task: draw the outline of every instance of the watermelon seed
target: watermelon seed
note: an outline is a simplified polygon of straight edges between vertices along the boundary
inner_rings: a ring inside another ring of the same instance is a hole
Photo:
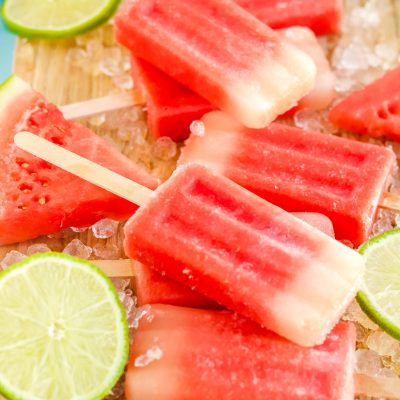
[[[27,184],[24,183],[20,185],[19,188],[22,192],[27,193],[31,192],[32,190],[32,186],[31,186]]]
[[[387,108],[389,113],[392,114],[396,115],[398,114],[397,109],[397,104],[395,103],[389,103],[388,107]]]
[[[25,162],[21,164],[21,167],[25,169],[27,169],[29,166],[29,164]]]
[[[381,109],[379,110],[378,111],[378,117],[382,119],[386,119],[388,118],[388,114],[386,110],[382,109]]]
[[[26,210],[28,207],[26,205],[22,204],[17,206],[19,207],[18,208],[22,210]]]
[[[51,138],[51,141],[55,144],[62,146],[64,145],[64,142],[61,137],[55,136]]]
[[[38,202],[40,205],[44,205],[49,201],[48,197],[44,196],[42,198],[41,196],[38,200]]]

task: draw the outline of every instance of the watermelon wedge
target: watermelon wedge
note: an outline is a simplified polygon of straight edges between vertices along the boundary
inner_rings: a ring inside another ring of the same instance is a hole
[[[223,307],[208,298],[193,290],[158,273],[145,265],[138,263],[136,266],[136,277],[135,281],[137,301],[139,306],[147,304],[165,304],[185,307],[209,309],[218,309]],[[292,214],[320,230],[324,233],[334,238],[335,236],[332,221],[323,214],[307,212],[297,212]]]
[[[355,331],[353,325],[342,323],[338,324],[323,345],[312,348],[305,348],[290,342],[231,312],[199,310],[171,306],[155,305],[145,317],[141,319],[136,333],[126,377],[126,400],[152,399],[163,400],[306,400],[354,400],[353,377],[353,363],[355,348]]]
[[[304,26],[310,28],[317,35],[334,34],[340,32],[341,25],[343,14],[343,0],[320,0],[316,1],[306,0],[234,0],[241,6],[257,17],[259,19],[274,29],[283,28],[294,26]]]
[[[109,144],[91,131],[78,123],[65,120],[61,112],[41,95],[32,89],[29,84],[16,77],[11,77],[0,88],[0,180],[2,188],[0,192],[0,245],[24,241],[41,235],[54,233],[71,226],[80,227],[88,226],[103,218],[126,219],[136,210],[136,206],[56,167],[17,148],[12,142],[16,132],[26,130],[41,136],[72,151],[150,188],[157,187],[157,180],[140,167],[122,155]]]
[[[395,141],[400,141],[400,67],[397,68],[387,73],[381,78],[362,89],[354,92],[334,106],[331,111],[329,116],[332,123],[338,127],[355,133],[368,135],[375,137],[386,137]]]

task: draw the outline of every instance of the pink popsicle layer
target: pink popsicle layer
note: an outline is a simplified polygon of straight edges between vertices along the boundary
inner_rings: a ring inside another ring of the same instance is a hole
[[[131,61],[133,78],[138,88],[143,91],[146,98],[148,113],[148,122],[151,133],[156,137],[167,136],[177,141],[188,138],[190,132],[189,127],[191,122],[196,119],[200,119],[204,114],[215,109],[209,102],[185,86],[170,77],[154,66],[142,59],[132,56]],[[327,59],[313,32],[307,28],[299,27],[278,30],[278,33],[309,55],[317,66],[317,74],[315,88],[299,102],[290,112],[300,108],[322,109],[328,106],[335,97],[334,83],[335,79]]]
[[[363,261],[360,255],[297,218],[246,190],[226,178],[212,173],[203,166],[193,165],[178,168],[169,180],[156,190],[152,199],[131,218],[125,228],[125,250],[128,256],[135,259],[178,282],[188,286],[227,308],[247,316],[279,334],[301,345],[310,346],[322,343],[330,330],[337,322],[358,289],[359,279],[363,271]]]
[[[154,305],[140,322],[135,338],[126,376],[126,400],[154,399],[161,400],[251,400],[354,400],[353,367],[355,347],[355,331],[353,325],[342,323],[337,325],[322,345],[312,348],[304,348],[288,341],[246,319],[229,312],[198,310],[170,306]],[[143,365],[152,355],[156,355],[148,365]]]
[[[116,36],[118,41],[129,49],[137,56],[143,58],[209,101],[213,105],[225,111],[247,126],[257,128],[266,126],[278,116],[295,106],[299,100],[311,91],[315,82],[316,68],[310,57],[282,38],[275,32],[231,0],[193,0],[189,2],[178,0],[127,0],[116,17]]]
[[[166,304],[186,307],[212,309],[221,308],[221,306],[189,287],[185,286],[162,275],[150,268],[142,264],[138,263],[136,270],[135,289],[138,305],[141,306],[147,304]],[[326,216],[316,213],[299,212],[292,214],[318,229],[322,232],[334,238],[334,232],[332,223]]]
[[[333,222],[337,239],[350,241],[357,246],[368,239],[379,203],[391,182],[396,160],[394,153],[388,148],[337,137],[331,135],[307,131],[281,124],[274,123],[265,129],[259,130],[247,129],[223,113],[217,111],[205,115],[202,120],[205,128],[204,135],[191,135],[183,150],[179,163],[184,164],[192,162],[200,163],[229,178],[267,200],[289,211],[312,211],[324,214]]]

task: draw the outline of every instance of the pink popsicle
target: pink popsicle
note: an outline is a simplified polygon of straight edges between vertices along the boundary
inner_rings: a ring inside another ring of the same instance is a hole
[[[267,200],[289,211],[312,211],[322,213],[333,221],[337,240],[349,240],[357,246],[368,239],[379,203],[391,182],[396,160],[394,153],[388,148],[314,132],[309,132],[282,124],[271,124],[268,128],[260,130],[247,129],[222,112],[213,112],[203,116],[205,135],[192,135],[187,142],[179,161],[182,164],[193,162],[201,163],[224,175]]]
[[[353,367],[355,347],[355,331],[353,325],[342,323],[338,324],[322,345],[312,348],[304,348],[288,341],[269,331],[263,329],[250,321],[229,312],[198,310],[168,306],[155,305],[141,321],[137,330],[126,377],[126,400],[146,399],[169,400],[185,399],[196,400],[354,400]]]
[[[199,293],[160,274],[146,266],[138,263],[136,270],[135,289],[138,305],[141,306],[147,304],[166,304],[187,307],[213,309],[222,307]],[[306,213],[294,213],[292,214],[318,229],[324,233],[334,238],[334,234],[332,222],[326,216],[316,213]]]
[[[192,121],[200,118],[206,113],[215,108],[209,102],[147,62],[132,55],[131,59],[132,73],[135,84],[143,91],[146,99],[148,116],[147,119],[150,131],[156,138],[164,136],[167,136],[176,141],[186,139],[189,135],[190,131],[189,126]]]
[[[241,6],[250,12],[262,21],[274,29],[295,26],[304,26],[313,30],[316,35],[334,34],[340,32],[341,25],[343,14],[343,0],[319,0],[315,1],[309,0],[234,0]]]
[[[214,107],[206,100],[144,60],[132,55],[131,59],[133,80],[144,93],[147,100],[148,116],[148,122],[150,130],[155,137],[167,136],[175,140],[187,139],[190,132],[189,127],[191,122],[196,119],[200,119],[205,113],[211,111]],[[300,101],[295,108],[289,111],[291,113],[300,108],[322,109],[328,106],[335,97],[335,77],[331,70],[329,63],[313,32],[307,28],[299,27],[294,27],[277,31],[281,35],[309,55],[313,60],[317,67],[316,83],[314,89]]]
[[[176,0],[127,0],[116,18],[116,36],[118,41],[129,49],[137,56],[143,58],[206,99],[215,106],[226,111],[244,124],[251,127],[265,127],[278,116],[296,105],[298,101],[312,90],[315,82],[316,68],[310,57],[277,35],[274,31],[230,0],[194,0],[187,2]]]
[[[125,227],[125,250],[128,256],[189,287],[232,310],[247,316],[290,340],[305,346],[312,346],[323,342],[327,334],[337,322],[357,290],[360,277],[363,271],[363,261],[360,255],[297,218],[251,193],[226,178],[212,173],[202,166],[193,164],[177,169],[170,179],[154,192],[153,198],[132,217]]]
[[[314,33],[309,29],[305,27],[290,27],[292,28],[282,29],[277,32],[312,58],[317,68],[317,75],[314,89],[310,93],[300,100],[296,108],[300,109],[307,108],[318,110],[328,107],[336,97],[335,84],[336,79],[323,50],[318,41]]]

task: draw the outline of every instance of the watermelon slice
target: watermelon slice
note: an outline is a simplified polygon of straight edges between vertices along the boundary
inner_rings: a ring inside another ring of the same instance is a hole
[[[155,188],[158,182],[143,169],[123,156],[109,144],[91,131],[78,123],[65,120],[59,110],[22,80],[16,77],[11,77],[0,87],[0,180],[2,188],[0,192],[0,245],[18,242],[37,237],[41,235],[54,233],[71,226],[80,227],[88,226],[105,217],[121,220],[126,219],[136,210],[136,206],[56,167],[17,148],[13,143],[14,133],[25,130],[30,131],[150,188]]]
[[[181,84],[168,76],[158,69],[142,59],[132,56],[131,61],[133,80],[144,93],[147,101],[148,115],[147,121],[149,126],[150,131],[156,138],[164,136],[167,136],[176,141],[186,139],[190,133],[189,126],[192,121],[200,118],[206,113],[216,108],[209,103],[209,102]]]
[[[126,400],[148,399],[167,400],[317,400],[354,400],[353,377],[353,364],[355,349],[355,331],[353,325],[342,323],[338,324],[323,345],[312,348],[305,348],[290,342],[231,312],[199,310],[171,306],[155,305],[140,323],[136,333],[126,377]]]
[[[193,290],[158,273],[145,265],[138,263],[136,266],[136,290],[137,302],[139,306],[147,304],[165,304],[186,307],[209,309],[218,309],[223,307],[208,298]],[[333,225],[330,219],[323,214],[307,212],[297,212],[292,214],[320,230],[331,237],[335,237]]]
[[[308,0],[234,0],[240,5],[266,24],[275,29],[296,26],[304,26],[310,28],[317,35],[334,34],[340,32],[341,25],[343,14],[343,0],[320,0],[316,1]]]
[[[376,81],[362,89],[354,92],[334,106],[331,111],[329,116],[332,123],[338,127],[346,130],[360,134],[364,134],[375,137],[386,137],[395,141],[400,141],[400,67],[397,67]]]

